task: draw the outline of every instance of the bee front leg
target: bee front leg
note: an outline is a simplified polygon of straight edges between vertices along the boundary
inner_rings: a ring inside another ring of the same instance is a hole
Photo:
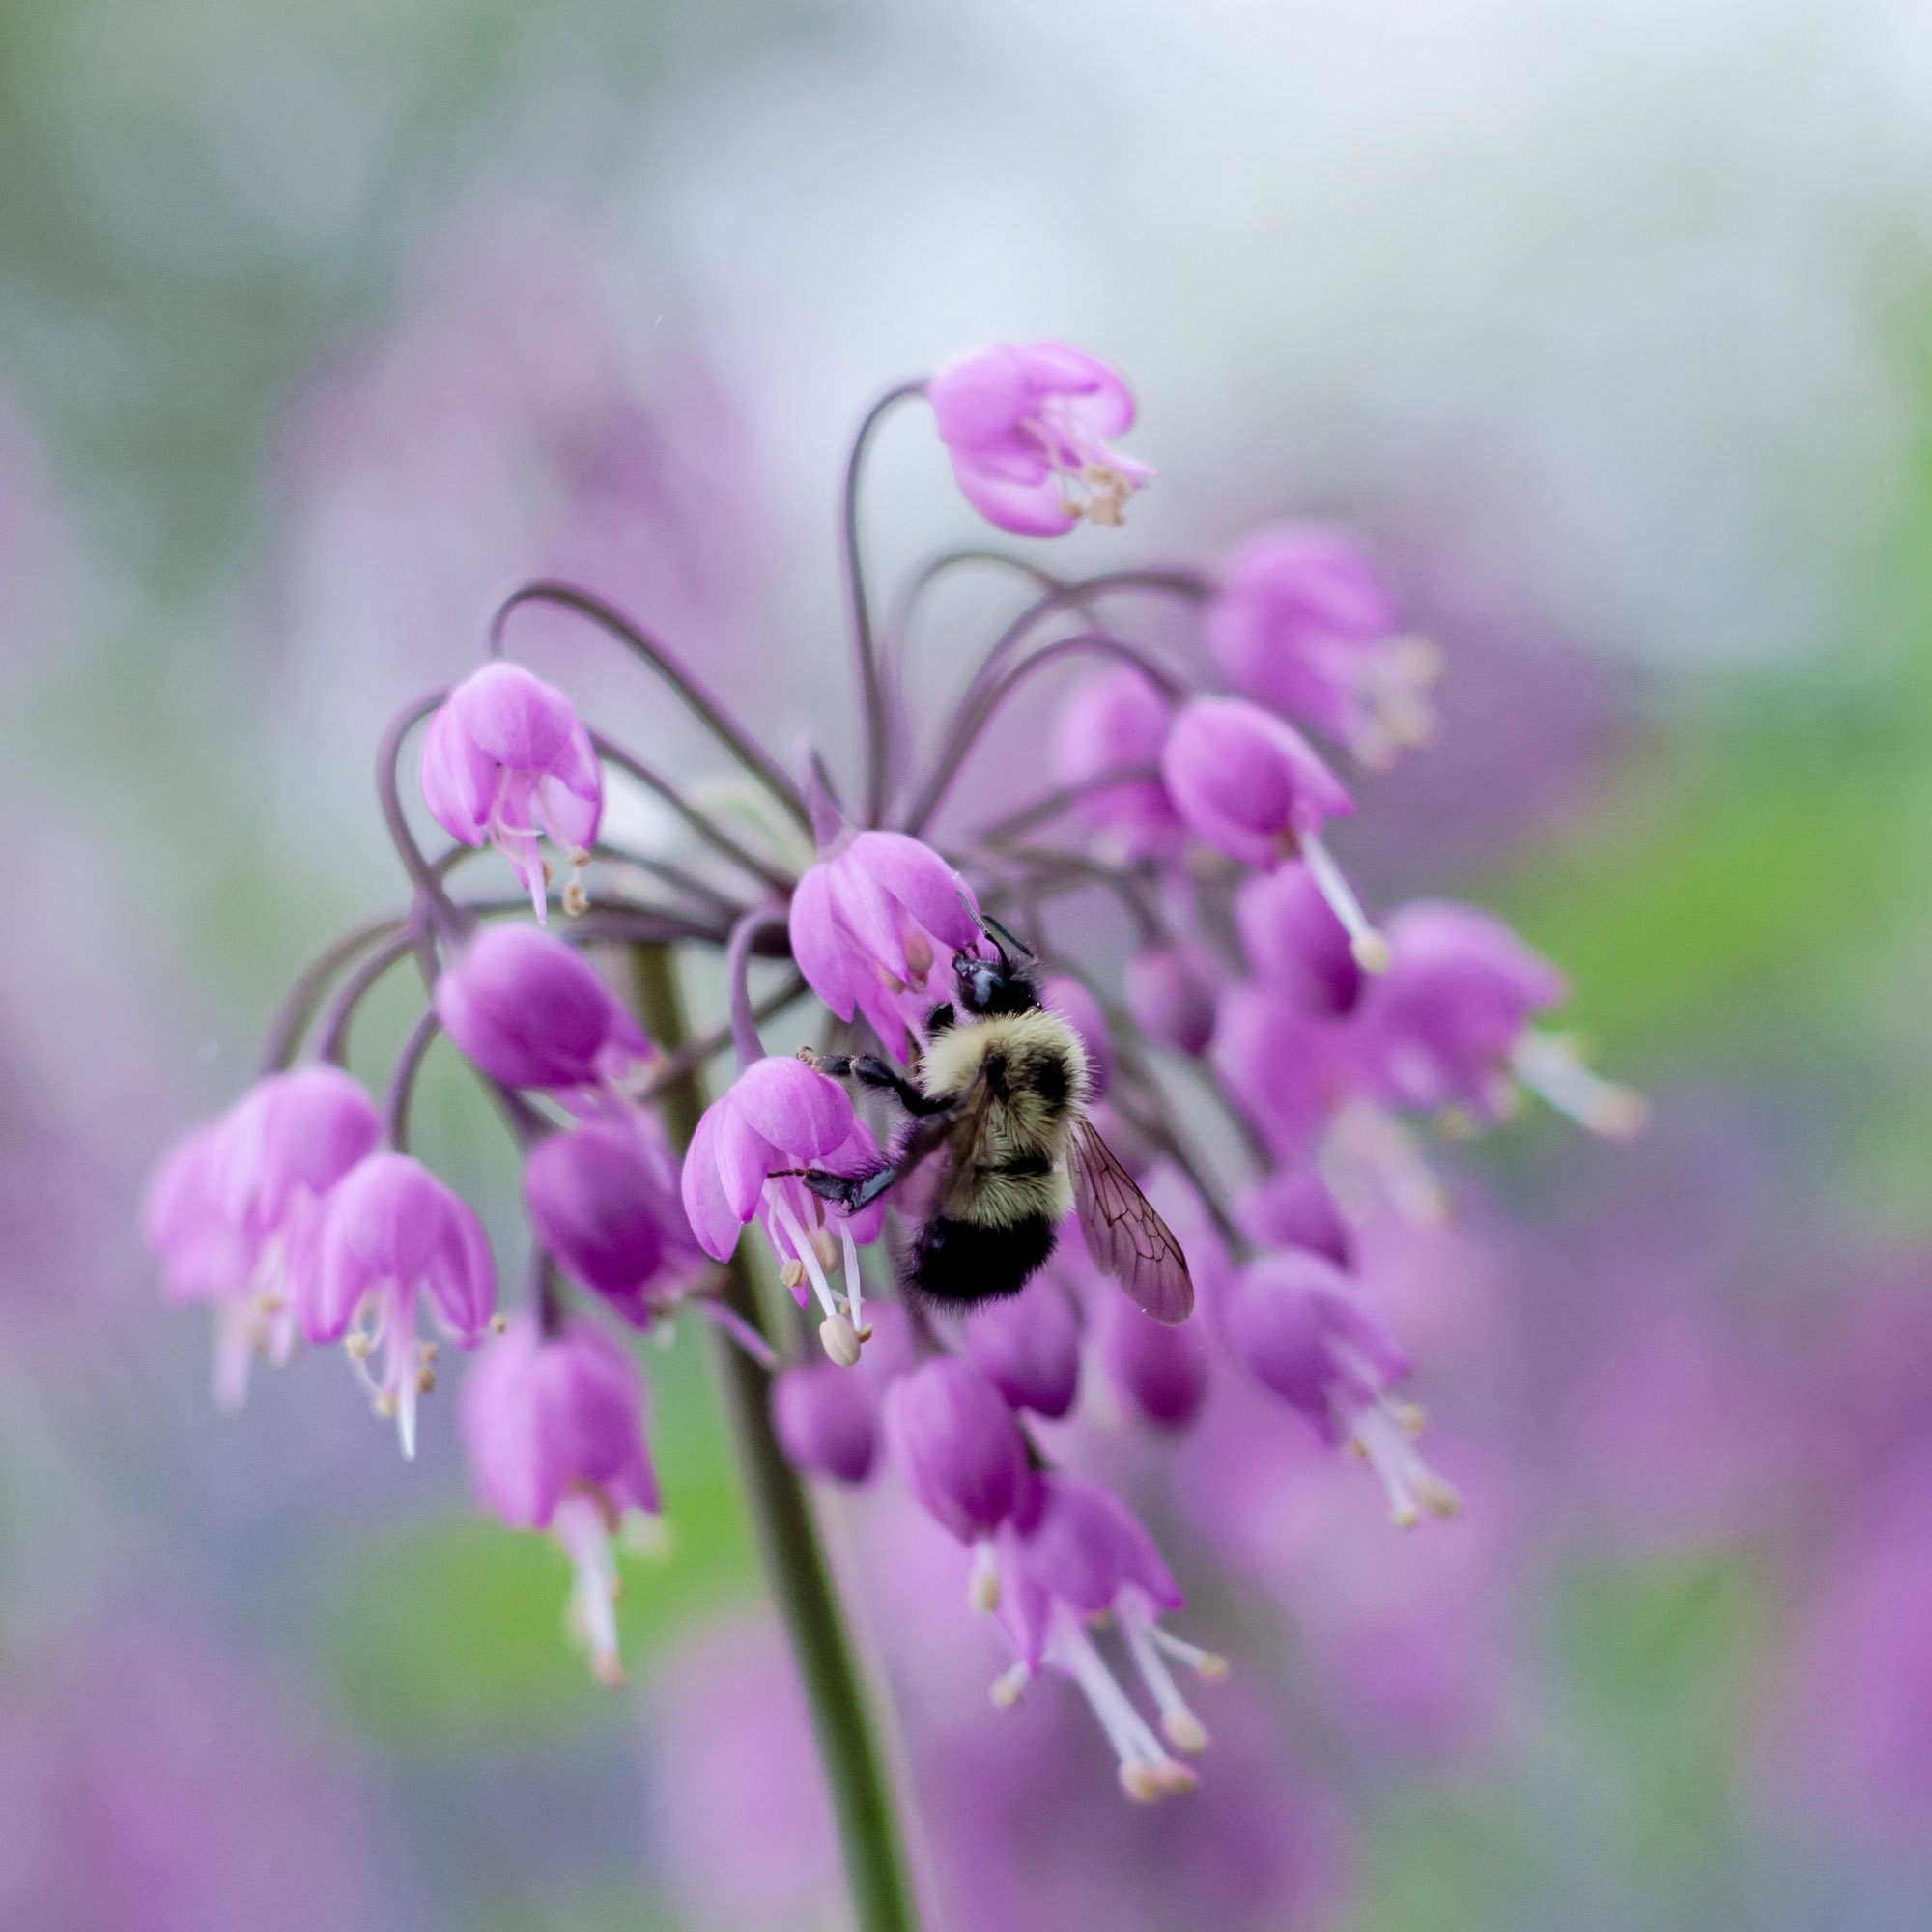
[[[873,1055],[813,1055],[805,1063],[833,1078],[850,1078],[872,1090],[892,1093],[909,1115],[923,1119],[944,1111],[952,1104],[950,1100],[931,1100],[892,1065]],[[810,1050],[801,1050],[801,1060]]]
[[[860,1212],[883,1195],[900,1176],[902,1170],[898,1165],[887,1164],[867,1175],[842,1176],[815,1169],[774,1170],[773,1178],[786,1177],[797,1178],[813,1193],[844,1209],[849,1214]]]

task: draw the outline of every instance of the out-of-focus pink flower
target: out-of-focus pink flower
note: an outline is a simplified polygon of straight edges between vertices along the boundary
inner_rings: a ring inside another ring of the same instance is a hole
[[[1243,1190],[1234,1203],[1234,1214],[1243,1233],[1261,1248],[1308,1248],[1345,1270],[1353,1267],[1355,1240],[1328,1187],[1312,1165],[1284,1165]]]
[[[215,1394],[222,1407],[238,1407],[245,1393],[249,1362],[258,1351],[286,1361],[295,1333],[293,1279],[313,1233],[320,1206],[337,1182],[373,1150],[381,1128],[377,1111],[364,1090],[345,1072],[330,1065],[312,1065],[262,1078],[221,1117],[191,1131],[163,1158],[149,1185],[142,1211],[148,1246],[162,1265],[169,1293],[178,1301],[205,1299],[217,1309]]]
[[[566,695],[513,663],[493,660],[457,686],[430,722],[422,748],[420,781],[425,806],[443,830],[468,846],[495,845],[529,892],[539,923],[547,917],[547,880],[537,842],[543,834],[568,857],[573,870],[584,864],[597,836],[603,809],[603,775],[588,734]]]
[[[1214,1035],[1220,976],[1210,952],[1194,942],[1151,947],[1137,953],[1125,968],[1124,992],[1126,1007],[1135,1023],[1156,1043],[1192,1058],[1205,1054]]]
[[[495,1264],[481,1225],[470,1207],[418,1162],[399,1152],[372,1152],[329,1195],[308,1255],[297,1280],[297,1307],[304,1335],[318,1343],[347,1338],[350,1357],[381,1415],[394,1416],[404,1455],[414,1456],[416,1399],[433,1385],[435,1346],[417,1344],[416,1303],[425,1291],[438,1325],[463,1348],[474,1347],[491,1323],[496,1294]],[[381,1349],[385,1364],[380,1380],[366,1367],[368,1357]]]
[[[520,1315],[479,1358],[464,1380],[460,1407],[465,1445],[480,1500],[512,1528],[553,1531],[572,1561],[572,1621],[601,1682],[622,1683],[614,1612],[618,1585],[611,1539],[630,1512],[657,1513],[659,1492],[644,1442],[644,1388],[629,1357],[613,1339],[587,1321],[570,1321],[555,1335],[543,1334],[533,1319]]]
[[[961,356],[936,372],[927,388],[935,421],[963,494],[991,524],[1015,534],[1046,536],[1066,533],[1082,519],[1109,526],[1121,523],[1127,498],[1153,477],[1151,469],[1111,448],[1110,440],[1133,427],[1134,400],[1119,374],[1095,357],[1064,344],[1043,342],[1025,345],[995,344]]]
[[[1122,863],[1175,854],[1184,842],[1185,829],[1159,775],[1161,756],[1173,720],[1174,706],[1139,669],[1119,664],[1080,682],[1067,696],[1057,714],[1051,745],[1055,774],[1062,785],[1079,785],[1112,772],[1145,768],[1148,775],[1083,792],[1077,813],[1095,834],[1104,852]]]
[[[650,1057],[653,1048],[638,1024],[588,960],[566,941],[526,925],[506,923],[483,926],[467,944],[438,980],[435,997],[437,1015],[453,1041],[482,1071],[508,1086],[543,1091],[591,1087],[624,1077]]]
[[[719,1932],[798,1932],[840,1922],[837,1844],[796,1665],[768,1619],[712,1619],[666,1652],[650,1672],[642,1739],[661,1774],[650,1780],[653,1866],[668,1869],[677,1894],[679,1924]],[[757,1831],[747,1833],[747,1817],[759,1820]]]
[[[1316,753],[1293,726],[1239,698],[1195,697],[1178,712],[1163,748],[1162,769],[1168,792],[1188,830],[1208,844],[1242,862],[1262,867],[1296,855],[1303,837],[1318,833],[1328,819],[1352,814],[1353,801]]]
[[[965,1317],[964,1335],[968,1355],[1014,1407],[1030,1409],[1049,1419],[1061,1419],[1071,1409],[1077,1393],[1080,1371],[1080,1328],[1075,1313],[1066,1294],[1052,1278],[1038,1275],[1017,1294],[980,1305]]]
[[[620,1118],[588,1122],[541,1141],[526,1157],[524,1178],[525,1200],[536,1234],[571,1278],[602,1295],[631,1323],[641,1328],[691,1282],[704,1264],[681,1205],[679,1166],[656,1115],[637,1109]]]
[[[1168,1634],[1158,1619],[1182,1605],[1182,1594],[1143,1526],[1121,1499],[1097,1484],[1063,1474],[1031,1476],[1020,1507],[998,1540],[999,1618],[1016,1652],[1016,1662],[995,1687],[995,1702],[1011,1703],[1042,1665],[1072,1678],[1088,1700],[1119,1758],[1121,1783],[1128,1796],[1143,1803],[1194,1787],[1198,1780],[1157,1739],[1093,1644],[1086,1626],[1102,1615],[1115,1617],[1157,1712],[1167,1746],[1186,1753],[1206,1749],[1208,1735],[1176,1685],[1166,1660],[1177,1657],[1209,1678],[1225,1674],[1225,1662]]]
[[[1343,1025],[1308,1016],[1261,985],[1245,982],[1230,986],[1222,993],[1209,1058],[1215,1071],[1278,1160],[1306,1161],[1334,1109],[1347,1097],[1352,1075],[1352,1034]]]
[[[1042,1004],[1069,1021],[1086,1048],[1090,1100],[1103,1098],[1112,1080],[1114,1057],[1109,1028],[1097,998],[1084,981],[1064,974],[1047,977],[1040,988]]]
[[[847,1322],[854,1333],[863,1326],[857,1245],[877,1238],[883,1209],[876,1204],[854,1216],[835,1211],[798,1179],[775,1171],[809,1167],[847,1176],[869,1174],[880,1162],[878,1146],[838,1083],[794,1059],[764,1058],[752,1064],[701,1118],[685,1156],[681,1193],[691,1227],[704,1252],[721,1262],[730,1259],[743,1227],[757,1215],[802,1307],[809,1283],[824,1313],[827,1350],[857,1356],[857,1346],[838,1324]],[[843,1260],[845,1308],[832,1291],[827,1274]]]
[[[1100,1360],[1110,1381],[1139,1417],[1156,1429],[1175,1433],[1188,1428],[1195,1419],[1207,1395],[1209,1372],[1207,1347],[1200,1325],[1191,1322],[1176,1326],[1156,1322],[1122,1295],[1116,1294],[1094,1302],[1101,1322]]]
[[[1025,1448],[1011,1413],[992,1381],[972,1365],[952,1356],[937,1356],[893,1384],[883,1402],[884,1439],[895,1471],[922,1507],[960,1543],[974,1549],[973,1600],[977,1608],[990,1608],[998,1596],[990,1538],[1017,1506],[1027,1474]]]
[[[952,956],[980,941],[976,900],[959,874],[925,844],[901,833],[873,830],[860,833],[843,848],[807,870],[792,895],[788,923],[792,951],[800,971],[818,997],[842,1020],[862,1011],[888,1051],[904,1062],[907,1032],[920,1038],[931,1006],[952,993]]]
[[[788,1460],[796,1466],[848,1485],[862,1485],[872,1473],[878,1443],[878,1396],[871,1378],[827,1362],[787,1367],[771,1382],[770,1403],[774,1430]]]
[[[1349,936],[1306,867],[1292,864],[1245,879],[1236,890],[1233,908],[1242,949],[1254,979],[1289,1004],[1320,1017],[1340,1017],[1354,1009],[1366,979],[1354,956]]]
[[[1307,722],[1346,744],[1365,765],[1384,766],[1400,752],[1427,741],[1433,723],[1426,693],[1439,671],[1439,655],[1431,644],[1404,633],[1392,599],[1376,567],[1356,545],[1331,529],[1290,526],[1262,530],[1235,550],[1226,559],[1204,621],[1208,643],[1231,679],[1248,696]]]
[[[1412,1438],[1420,1424],[1419,1412],[1392,1398],[1391,1386],[1407,1375],[1408,1364],[1381,1317],[1342,1271],[1310,1249],[1265,1254],[1241,1270],[1231,1288],[1222,1321],[1223,1335],[1232,1351],[1258,1381],[1296,1408],[1326,1443],[1356,1445],[1387,1490],[1393,1520],[1410,1527],[1422,1514],[1454,1515],[1460,1506],[1456,1492],[1424,1463]]]

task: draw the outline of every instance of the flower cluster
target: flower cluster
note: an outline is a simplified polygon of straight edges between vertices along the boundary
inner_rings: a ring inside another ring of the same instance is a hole
[[[1046,1670],[1078,1687],[1138,1801],[1191,1789],[1208,1735],[1174,1668],[1215,1679],[1227,1665],[1168,1629],[1183,1594],[1129,1504],[1080,1470],[1083,1412],[1175,1435],[1193,1425],[1214,1377],[1233,1376],[1305,1420],[1315,1441],[1367,1460],[1401,1525],[1458,1507],[1420,1454],[1404,1349],[1356,1267],[1356,1216],[1441,1211],[1423,1130],[1496,1123],[1527,1089],[1606,1134],[1633,1130],[1641,1109],[1536,1022],[1563,997],[1560,977],[1499,923],[1473,908],[1420,901],[1373,918],[1329,839],[1356,811],[1353,778],[1426,741],[1436,653],[1410,633],[1376,562],[1339,532],[1290,526],[1252,536],[1214,570],[1126,570],[1071,580],[1021,563],[1037,593],[973,665],[957,704],[916,758],[906,635],[925,582],[1000,560],[978,546],[929,563],[883,628],[872,619],[856,524],[860,462],[886,409],[923,397],[966,498],[1002,530],[1037,537],[1117,524],[1152,470],[1114,447],[1135,415],[1120,375],[1082,351],[1040,343],[981,349],[885,399],[854,447],[846,543],[867,750],[849,815],[817,755],[793,772],[664,643],[584,591],[537,582],[499,607],[481,669],[397,719],[381,759],[384,810],[412,890],[410,904],[331,946],[296,988],[255,1087],[163,1159],[147,1201],[147,1235],[174,1296],[214,1308],[222,1397],[240,1401],[248,1358],[340,1342],[362,1387],[413,1454],[418,1405],[440,1373],[421,1311],[465,1353],[461,1429],[480,1499],[508,1525],[554,1535],[573,1564],[572,1620],[601,1678],[618,1677],[615,1539],[659,1505],[629,1335],[696,1311],[771,1376],[765,1428],[796,1468],[845,1486],[891,1474],[961,1548],[970,1609],[994,1618],[1014,1659],[993,1689],[1005,1705]],[[510,617],[532,603],[572,611],[644,661],[760,788],[768,835],[721,822],[635,753],[589,730],[566,695],[502,655]],[[497,1271],[476,1212],[408,1150],[417,1068],[440,1035],[465,1058],[521,1151],[528,1261],[525,1305],[497,1313]],[[976,1176],[1028,1185],[1045,1233],[942,1301],[902,1289],[905,1260]],[[1008,1048],[987,1055],[964,1095],[931,1089],[940,1037],[1040,1007],[1064,1133],[1043,1153],[1006,1125]],[[958,773],[1020,689],[1052,667],[1074,668],[1041,731],[1053,763],[1045,787],[989,819],[952,802]],[[412,965],[426,1001],[377,1101],[348,1070],[349,1019],[380,979]],[[689,841],[642,851],[599,842],[611,774],[657,792]],[[1206,1171],[1171,1073],[1192,1061],[1250,1162],[1239,1178]],[[1125,906],[1137,941],[1110,971],[1075,957],[1077,895],[1099,892]],[[729,1015],[710,1034],[683,1028],[677,963],[703,948],[722,953]],[[425,853],[401,797],[402,747],[419,723],[421,804],[453,843]],[[813,1001],[818,1045],[768,1052],[761,1029]],[[460,890],[487,847],[509,866],[513,895]],[[1149,598],[1183,607],[1186,633],[1135,620]],[[697,1082],[726,1054],[736,1073],[706,1107]],[[797,1306],[755,1295],[757,1253]],[[644,990],[639,1017],[616,990],[620,969]],[[1054,1237],[1074,1200],[1084,1241]]]

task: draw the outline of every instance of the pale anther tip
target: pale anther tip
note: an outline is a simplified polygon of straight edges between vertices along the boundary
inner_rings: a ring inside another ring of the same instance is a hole
[[[1390,951],[1385,937],[1378,931],[1369,931],[1361,934],[1351,941],[1350,951],[1356,964],[1365,973],[1378,975],[1387,971],[1390,964]]]

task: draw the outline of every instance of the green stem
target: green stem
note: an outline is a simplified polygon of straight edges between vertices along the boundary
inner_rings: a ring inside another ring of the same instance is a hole
[[[857,1932],[916,1932],[919,1924],[893,1786],[869,1708],[868,1697],[806,1488],[777,1443],[769,1419],[768,1376],[745,1352],[718,1334],[713,1346],[768,1578],[803,1680],[842,1852]],[[632,950],[634,988],[645,1028],[660,1046],[674,1051],[689,1036],[674,954],[666,945],[640,945]],[[724,1298],[732,1312],[769,1339],[784,1329],[760,1310],[758,1285],[742,1243],[728,1270]],[[668,1122],[678,1144],[687,1144],[704,1106],[704,1090],[696,1069],[662,1094]]]

